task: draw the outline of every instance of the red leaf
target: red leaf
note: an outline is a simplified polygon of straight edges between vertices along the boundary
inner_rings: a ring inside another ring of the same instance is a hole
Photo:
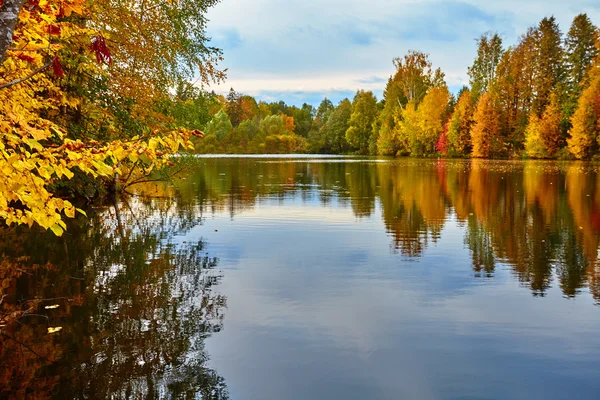
[[[90,46],[91,50],[95,53],[97,61],[99,64],[104,62],[110,64],[112,63],[112,57],[109,49],[106,44],[105,38],[99,35],[93,38]]]
[[[54,75],[58,77],[62,77],[64,74],[64,70],[60,62],[60,58],[57,56],[53,59],[52,66]]]
[[[16,57],[21,60],[31,63],[35,62],[35,59],[32,57],[28,55],[21,53],[16,56]]]
[[[61,31],[60,25],[52,24],[48,26],[48,30],[50,35],[60,35]]]

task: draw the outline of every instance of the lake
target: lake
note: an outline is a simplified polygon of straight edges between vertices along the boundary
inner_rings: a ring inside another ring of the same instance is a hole
[[[198,157],[171,185],[150,183],[138,188],[137,194],[89,211],[71,222],[62,239],[48,233],[4,228],[0,229],[0,282],[4,296],[0,316],[0,398],[58,398],[365,399],[550,399],[596,398],[600,390],[600,166],[591,163],[514,161],[387,159],[348,157],[245,157]]]

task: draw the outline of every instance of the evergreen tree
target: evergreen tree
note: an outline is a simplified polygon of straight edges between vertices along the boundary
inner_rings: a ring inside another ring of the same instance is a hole
[[[534,97],[532,106],[535,112],[540,116],[549,102],[551,93],[561,86],[564,81],[564,70],[563,66],[564,54],[561,44],[562,42],[562,35],[555,18],[551,17],[542,19],[535,31],[535,68],[533,84]]]

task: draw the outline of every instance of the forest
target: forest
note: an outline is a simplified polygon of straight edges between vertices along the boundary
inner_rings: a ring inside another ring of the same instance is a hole
[[[218,0],[145,1],[83,0],[0,0],[0,219],[8,225],[38,225],[61,236],[66,226],[62,219],[85,213],[73,198],[88,202],[103,195],[127,191],[132,185],[160,179],[176,159],[170,156],[184,152],[209,153],[312,153],[507,158],[593,159],[598,156],[600,133],[600,46],[598,29],[584,13],[575,17],[567,34],[563,35],[554,17],[545,18],[521,36],[517,44],[505,47],[499,34],[487,32],[477,39],[477,54],[468,72],[470,84],[453,97],[439,68],[433,67],[428,54],[415,50],[393,60],[394,70],[379,101],[372,92],[358,90],[352,101],[345,99],[336,105],[326,98],[318,105],[289,106],[282,102],[266,103],[232,90],[225,96],[214,93],[209,87],[226,80],[226,71],[218,67],[223,58],[222,50],[211,46],[206,30],[207,12]]]
[[[389,79],[379,102],[372,92],[358,90],[352,100],[345,99],[335,105],[326,97],[316,109],[308,104],[298,107],[279,102],[265,103],[231,89],[227,96],[203,92],[188,86],[178,88],[173,117],[189,128],[202,127],[207,136],[196,145],[196,151],[203,153],[313,153],[468,157],[491,158],[590,159],[597,158],[600,127],[600,47],[598,29],[585,13],[575,17],[567,33],[563,35],[554,16],[545,18],[527,30],[514,45],[506,46],[498,33],[488,32],[477,39],[477,54],[467,72],[471,81],[454,96],[449,91],[443,71],[433,66],[427,53],[412,51],[393,60],[395,70]]]

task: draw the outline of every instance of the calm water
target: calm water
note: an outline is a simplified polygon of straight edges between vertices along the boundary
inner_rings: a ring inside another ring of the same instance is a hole
[[[0,397],[45,398],[383,399],[596,399],[600,394],[600,179],[597,166],[580,163],[348,159],[344,158],[202,158],[174,186],[152,185],[141,188],[138,196],[96,209],[72,222],[65,237],[5,229],[0,232],[0,284],[4,300],[0,308]]]

